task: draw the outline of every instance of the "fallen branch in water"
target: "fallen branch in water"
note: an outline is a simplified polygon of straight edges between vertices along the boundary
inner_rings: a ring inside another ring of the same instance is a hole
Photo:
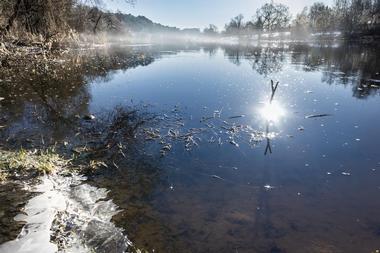
[[[278,81],[275,85],[274,82],[275,81],[271,80],[271,86],[272,94],[270,99],[270,103],[272,103],[273,100],[277,89],[279,84],[279,83]]]
[[[238,116],[233,116],[229,117],[229,119],[233,119],[242,118],[246,116],[244,115],[236,115]]]
[[[309,115],[305,116],[306,119],[313,118],[317,118],[331,116],[333,115],[329,114],[316,114],[314,115]]]

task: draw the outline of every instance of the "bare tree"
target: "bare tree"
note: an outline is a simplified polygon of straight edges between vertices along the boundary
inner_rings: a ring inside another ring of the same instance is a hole
[[[234,18],[233,19],[234,23],[236,24],[236,28],[239,29],[241,29],[243,25],[243,21],[244,17],[242,14],[240,14]]]
[[[203,30],[203,33],[210,35],[216,35],[218,33],[218,29],[217,26],[216,26],[212,24],[211,24]]]
[[[291,19],[291,16],[289,12],[289,8],[286,6],[282,4],[278,4],[273,2],[264,5],[259,9],[257,10],[256,15],[256,19],[261,21],[262,23],[263,29],[270,31],[281,30],[288,27]]]
[[[332,23],[333,13],[332,9],[323,3],[321,2],[315,2],[310,8],[309,14],[310,24],[311,28],[315,31],[322,31],[324,32],[332,28],[333,28],[334,21]]]
[[[337,29],[341,30],[347,34],[358,33],[362,32],[371,31],[375,33],[378,33],[380,29],[380,0],[336,0],[333,9],[334,21],[337,25]]]
[[[308,9],[306,6],[302,11],[301,13],[297,14],[296,18],[293,20],[292,27],[292,32],[296,37],[301,38],[305,38],[309,35],[310,19],[308,13]]]
[[[115,21],[109,13],[107,13],[107,9],[106,2],[108,1],[102,0],[77,0],[77,5],[80,6],[80,5],[89,6],[93,8],[82,8],[82,11],[81,16],[85,16],[87,20],[93,23],[92,31],[95,35],[96,34],[99,27],[102,23],[105,23],[105,25],[108,29],[112,29],[116,26],[117,26]],[[119,0],[120,3],[121,2],[133,5],[136,3],[136,0]],[[118,0],[115,0],[115,2],[118,1]]]
[[[239,34],[244,27],[244,23],[243,22],[244,16],[241,14],[240,14],[235,17],[231,19],[229,23],[225,25],[225,32],[228,34]]]

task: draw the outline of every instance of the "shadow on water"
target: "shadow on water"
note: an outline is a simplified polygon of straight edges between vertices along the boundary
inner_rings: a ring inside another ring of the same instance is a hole
[[[257,122],[246,115],[235,115],[230,101],[222,108],[192,108],[193,104],[181,104],[182,97],[177,97],[179,104],[161,106],[128,102],[100,112],[94,111],[90,104],[96,103],[94,88],[99,84],[112,86],[113,81],[125,73],[150,70],[154,67],[167,65],[161,59],[173,60],[177,66],[186,61],[182,54],[205,55],[212,61],[221,56],[242,69],[248,65],[251,72],[267,79],[280,80],[279,73],[287,72],[290,67],[305,74],[318,73],[327,88],[336,85],[351,87],[355,102],[365,98],[379,99],[379,49],[347,45],[327,47],[321,45],[223,46],[209,45],[116,47],[107,49],[79,51],[62,55],[49,62],[31,61],[0,73],[0,122],[0,147],[6,149],[31,149],[55,146],[63,155],[76,155],[78,165],[87,164],[88,183],[110,190],[109,196],[123,210],[113,218],[114,222],[125,229],[128,236],[137,248],[160,252],[345,252],[361,249],[357,242],[366,242],[366,250],[374,250],[379,236],[380,217],[376,213],[380,204],[375,198],[378,194],[376,176],[368,179],[368,172],[360,172],[359,167],[372,168],[377,161],[375,155],[359,153],[357,159],[350,160],[356,149],[340,152],[332,149],[340,148],[344,139],[328,139],[330,146],[322,146],[326,132],[339,136],[341,129],[326,118],[306,119],[302,116],[291,126],[293,130],[286,129],[288,122],[275,124],[273,118],[282,107],[271,102],[285,97],[286,84],[281,81],[278,88],[272,84],[272,99],[269,82],[264,84],[266,95],[270,100],[266,113],[269,117]],[[18,201],[16,192],[0,203],[2,241],[14,237],[20,226],[8,222],[25,200]],[[347,169],[341,164],[349,164],[357,175],[356,181],[340,174]],[[324,113],[298,108],[291,111],[292,115],[301,112]],[[184,65],[175,71],[185,75],[189,69]],[[1,185],[0,194],[9,192],[9,185]],[[156,78],[167,78],[173,71],[162,76],[160,68]],[[318,127],[331,124],[327,131],[322,133]],[[312,109],[326,110],[322,102]],[[332,157],[324,161],[321,157],[326,153]],[[367,211],[357,211],[364,205]],[[340,120],[346,122],[347,118],[341,116]],[[166,104],[165,97],[159,102]],[[201,113],[202,117],[192,117]]]

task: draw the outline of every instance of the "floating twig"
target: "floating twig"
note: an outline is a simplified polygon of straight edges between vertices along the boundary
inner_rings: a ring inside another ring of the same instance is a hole
[[[314,115],[309,115],[305,116],[306,119],[313,118],[317,118],[322,117],[333,116],[330,114],[316,114]]]
[[[277,89],[279,84],[279,83],[278,81],[275,85],[274,82],[275,81],[271,80],[271,86],[272,94],[270,99],[270,103],[272,103],[273,100]]]
[[[245,115],[236,115],[238,116],[233,116],[229,117],[229,119],[233,119],[245,117]]]

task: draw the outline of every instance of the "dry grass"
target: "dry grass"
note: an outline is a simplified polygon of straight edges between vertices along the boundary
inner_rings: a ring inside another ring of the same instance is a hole
[[[54,150],[38,151],[27,151],[22,149],[18,151],[6,151],[0,150],[0,181],[5,180],[9,174],[15,171],[30,172],[36,172],[41,174],[46,173],[51,173],[59,169],[67,166],[69,162],[54,152]]]

